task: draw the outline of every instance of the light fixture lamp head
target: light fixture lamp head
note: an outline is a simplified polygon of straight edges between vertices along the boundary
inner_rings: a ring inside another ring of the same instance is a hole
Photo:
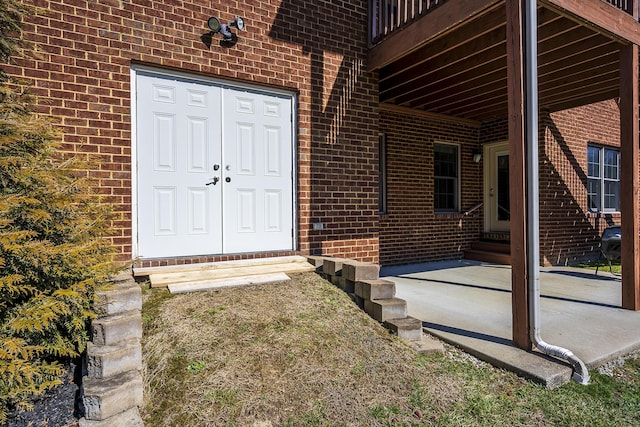
[[[208,19],[207,24],[212,34],[220,33],[225,41],[233,41],[234,35],[231,31],[230,27],[235,27],[242,31],[245,30],[245,26],[244,19],[238,16],[232,21],[227,24],[222,24],[218,18],[212,16]]]
[[[478,149],[474,149],[472,153],[473,162],[478,163],[482,160],[482,152]]]

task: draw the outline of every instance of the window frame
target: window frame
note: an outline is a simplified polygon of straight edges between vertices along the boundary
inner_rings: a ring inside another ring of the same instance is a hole
[[[620,177],[621,173],[620,151],[619,147],[613,147],[590,143],[587,146],[587,207],[589,212],[596,213],[620,213],[620,200],[621,196],[620,189]],[[613,179],[607,176],[606,169],[608,165],[605,164],[606,152],[615,152],[617,163],[615,166],[615,171],[618,177]],[[605,194],[606,184],[612,182],[617,185],[617,192],[612,195],[615,197],[615,207],[604,207],[608,196]],[[591,166],[594,162],[590,162],[590,154],[591,150],[597,150],[598,155],[597,160],[598,176],[591,175]],[[595,194],[590,191],[590,183],[594,181],[597,182],[597,192],[596,190],[597,201],[595,208],[591,206],[592,194]]]
[[[433,159],[433,203],[434,213],[439,214],[443,214],[460,213],[461,205],[461,171],[462,167],[461,162],[461,144],[446,142],[437,141],[439,142],[434,142],[433,151],[434,156]],[[436,146],[445,146],[454,147],[456,151],[456,168],[454,202],[455,206],[452,208],[436,208],[436,199],[438,195],[436,185],[437,178],[451,178],[453,177],[441,176],[436,176]]]

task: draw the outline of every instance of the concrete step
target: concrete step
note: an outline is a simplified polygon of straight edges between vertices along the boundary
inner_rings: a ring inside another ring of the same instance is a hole
[[[323,262],[322,268],[322,272],[326,275],[331,276],[341,276],[342,272],[343,264],[349,261],[348,259],[340,258],[325,258]]]
[[[498,253],[494,252],[479,251],[473,250],[464,251],[464,258],[466,259],[479,261],[497,264],[507,265],[511,265],[511,258],[509,254]]]
[[[118,281],[114,281],[111,289],[107,291],[100,291],[96,292],[94,303],[94,308],[99,316],[104,316],[111,315],[133,310],[141,310],[142,306],[141,287],[129,276],[130,280]]]
[[[289,276],[284,273],[272,273],[268,274],[234,277],[222,279],[218,279],[170,284],[168,286],[169,291],[173,294],[208,290],[225,288],[264,284],[291,280]]]
[[[371,280],[361,280],[356,282],[355,287],[355,295],[365,300],[373,300],[394,298],[396,290],[394,282],[382,279],[375,279]]]
[[[415,348],[418,353],[423,354],[444,353],[444,345],[438,340],[430,336],[423,334],[421,340],[417,341],[411,341],[410,344]]]
[[[95,420],[100,421],[121,413],[136,406],[139,407],[143,405],[143,382],[141,374],[137,371],[130,371],[113,377],[105,379],[95,379],[84,377],[82,383],[82,392],[85,418],[88,420]]]
[[[103,420],[89,420],[85,418],[81,418],[78,422],[79,427],[145,427],[139,413],[138,407],[134,407]]]
[[[112,377],[120,374],[124,372],[140,369],[142,365],[142,358],[141,345],[138,339],[127,340],[115,345],[98,346],[91,342],[87,343],[87,352],[85,360],[85,370],[87,377],[95,379]]]
[[[400,338],[410,342],[421,341],[423,336],[422,321],[418,319],[409,316],[401,319],[391,319],[384,322],[384,326]]]
[[[308,263],[312,264],[316,268],[316,272],[322,272],[323,263],[324,261],[327,257],[323,256],[309,255],[305,256],[305,257]]]
[[[345,278],[341,276],[331,276],[331,282],[339,288],[345,292],[349,294],[353,294],[355,290],[355,282],[348,280]]]
[[[374,264],[368,263],[359,262],[350,260],[350,261],[343,263],[342,270],[342,277],[343,277],[354,282],[361,280],[373,280],[379,278],[379,266]]]
[[[142,330],[141,313],[138,309],[92,320],[93,343],[98,346],[107,345],[113,345],[131,339],[140,339],[142,336]]]
[[[231,264],[224,264],[212,266],[198,270],[194,270],[154,273],[149,275],[149,279],[152,287],[166,287],[171,284],[224,279],[239,277],[277,273],[289,273],[315,271],[315,267],[307,262],[304,257],[285,257],[284,262],[275,262],[275,259],[269,263],[261,262],[254,264],[254,260],[247,260],[242,263],[234,262]]]
[[[371,317],[380,322],[383,322],[392,319],[407,318],[407,304],[405,300],[398,298],[391,298],[389,299],[383,299],[371,301],[372,300],[364,300],[364,306],[365,310]]]

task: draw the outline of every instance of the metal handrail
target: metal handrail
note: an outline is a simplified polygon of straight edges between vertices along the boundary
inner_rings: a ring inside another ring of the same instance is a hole
[[[481,207],[483,206],[483,202],[481,202],[465,212],[464,213],[463,215],[466,216],[470,215],[472,213],[477,210]]]

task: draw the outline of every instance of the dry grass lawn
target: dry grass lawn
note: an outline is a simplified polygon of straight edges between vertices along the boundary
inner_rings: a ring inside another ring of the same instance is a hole
[[[448,346],[446,355],[420,356],[410,347],[390,334],[362,311],[341,291],[314,273],[292,275],[292,281],[275,284],[171,296],[166,290],[148,290],[143,311],[145,334],[143,345],[146,387],[143,416],[148,426],[340,426],[481,425],[551,425],[565,415],[545,414],[539,403],[554,395],[511,374],[481,363]],[[590,426],[589,419],[573,418]],[[576,406],[581,408],[586,402],[577,400]]]

